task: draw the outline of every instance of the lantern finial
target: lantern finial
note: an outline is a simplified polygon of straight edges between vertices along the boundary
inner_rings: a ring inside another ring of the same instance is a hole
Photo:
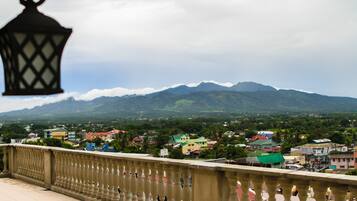
[[[44,3],[46,1],[44,0],[40,0],[37,2],[33,0],[20,0],[20,3],[26,7],[26,8],[37,7]]]

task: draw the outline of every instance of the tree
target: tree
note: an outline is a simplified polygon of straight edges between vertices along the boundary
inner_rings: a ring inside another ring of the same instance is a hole
[[[344,144],[345,144],[346,140],[346,138],[344,134],[340,132],[335,132],[330,135],[330,140],[335,143]]]
[[[47,139],[43,139],[43,144],[44,142],[45,146],[58,147],[62,147],[62,141],[58,139],[52,138],[45,138]]]
[[[182,154],[182,150],[180,149],[170,149],[169,152],[169,158],[178,159],[184,159],[185,156]]]

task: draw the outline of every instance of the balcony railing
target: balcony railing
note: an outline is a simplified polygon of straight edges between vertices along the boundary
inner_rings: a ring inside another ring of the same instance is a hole
[[[24,180],[57,192],[68,195],[81,200],[117,200],[142,201],[155,200],[166,201],[244,201],[253,200],[257,201],[266,200],[290,200],[296,193],[301,201],[312,199],[319,201],[330,200],[342,201],[351,200],[357,197],[357,177],[352,176],[285,170],[212,163],[199,161],[166,159],[127,154],[115,154],[68,150],[67,149],[24,145],[2,145],[4,155],[3,160],[4,166],[2,175]]]

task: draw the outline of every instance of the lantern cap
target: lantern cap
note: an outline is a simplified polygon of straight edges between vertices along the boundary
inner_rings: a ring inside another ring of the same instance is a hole
[[[19,32],[54,32],[58,33],[65,32],[71,32],[71,29],[64,28],[59,22],[52,18],[38,11],[37,6],[41,5],[45,1],[43,0],[36,2],[32,0],[20,0],[20,3],[24,5],[25,9],[15,18],[8,23],[3,29],[4,31]]]

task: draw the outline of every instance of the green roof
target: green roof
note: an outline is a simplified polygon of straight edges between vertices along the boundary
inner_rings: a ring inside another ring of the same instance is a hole
[[[174,143],[180,143],[181,142],[181,138],[184,137],[188,137],[188,134],[180,134],[172,136],[172,139]]]
[[[261,164],[274,164],[283,163],[285,160],[282,154],[280,153],[274,153],[270,154],[257,156],[258,160]]]

